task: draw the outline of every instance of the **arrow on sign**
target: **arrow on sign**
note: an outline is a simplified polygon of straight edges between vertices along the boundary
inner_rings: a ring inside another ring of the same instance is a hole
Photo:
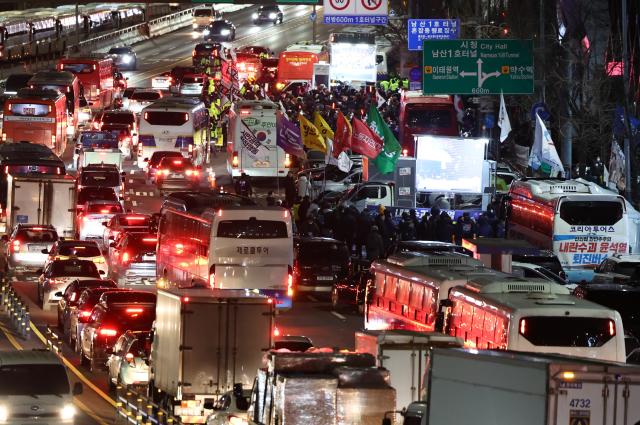
[[[471,76],[475,76],[478,74],[475,72],[469,72],[463,71],[458,74],[462,77]]]

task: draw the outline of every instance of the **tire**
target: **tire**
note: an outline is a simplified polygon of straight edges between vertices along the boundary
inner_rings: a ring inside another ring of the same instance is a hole
[[[90,361],[89,360],[85,355],[81,347],[80,352],[80,364],[83,366],[89,366]]]

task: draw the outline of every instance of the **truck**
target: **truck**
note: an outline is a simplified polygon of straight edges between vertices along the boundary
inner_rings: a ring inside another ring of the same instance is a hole
[[[263,352],[271,347],[274,330],[274,302],[267,297],[246,293],[242,290],[196,289],[162,289],[163,284],[161,279],[158,283],[156,314],[150,360],[149,396],[165,407],[173,414],[181,418],[182,423],[203,423],[207,416],[213,412],[207,405],[218,400],[226,391],[230,391],[238,383],[248,388],[253,383],[256,371],[263,366]]]
[[[584,425],[636,424],[640,419],[640,367],[620,363],[603,362],[558,355],[535,355],[498,350],[478,350],[446,347],[441,345],[451,343],[455,346],[458,342],[442,340],[437,334],[426,337],[433,339],[425,341],[419,338],[426,335],[417,333],[414,341],[398,341],[397,332],[395,336],[380,333],[376,344],[371,345],[371,335],[356,341],[356,350],[377,354],[377,366],[385,364],[399,393],[395,412],[391,412],[380,422],[384,425],[393,424],[396,414],[402,414],[402,425],[541,425]]]
[[[364,182],[356,185],[345,193],[339,200],[339,205],[346,206],[354,206],[358,211],[362,211],[366,209],[370,206],[377,206],[381,205],[387,207],[395,205],[395,188],[393,183],[379,182]]]
[[[83,168],[90,164],[111,164],[116,165],[122,171],[123,159],[123,155],[119,146],[120,144],[117,135],[110,131],[83,131],[80,135],[74,151],[74,155],[77,159],[76,166],[77,170]]]
[[[75,202],[75,179],[68,175],[48,175],[16,176],[9,174],[7,178],[7,197],[6,232],[10,233],[14,226],[20,223],[50,225],[54,226],[59,236],[72,238],[74,234]]]
[[[372,355],[349,352],[334,352],[330,350],[321,349],[316,351],[296,352],[271,351],[268,355],[268,366],[258,371],[251,395],[251,403],[247,412],[247,423],[254,425],[297,425],[320,424],[343,425],[351,424],[368,425],[379,425],[386,412],[394,409],[395,401],[395,390],[388,384],[388,371],[375,367],[375,360]]]

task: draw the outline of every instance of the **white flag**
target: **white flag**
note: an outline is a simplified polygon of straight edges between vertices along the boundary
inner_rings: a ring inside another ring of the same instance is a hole
[[[551,177],[556,177],[564,175],[564,169],[550,134],[541,118],[536,113],[536,122],[534,142],[531,151],[529,159],[529,164],[534,171],[540,170],[541,173],[549,175]]]
[[[605,181],[606,181],[609,188],[613,187],[621,191],[624,191],[626,186],[625,169],[625,157],[623,152],[616,140],[613,138],[611,148],[611,154],[609,164],[609,174]]]
[[[383,97],[376,91],[377,108],[379,109],[379,108],[387,102],[387,100]]]
[[[349,172],[353,166],[353,162],[349,157],[347,153],[343,151],[339,155],[337,159],[337,165],[340,170],[344,172]]]
[[[498,125],[501,129],[500,134],[500,143],[504,142],[507,138],[512,129],[506,108],[503,94],[501,91],[500,98],[500,107],[499,112]]]
[[[327,138],[325,142],[326,144],[327,150],[325,154],[325,164],[327,164],[338,165],[338,161],[337,159],[333,157],[333,142],[332,140]]]

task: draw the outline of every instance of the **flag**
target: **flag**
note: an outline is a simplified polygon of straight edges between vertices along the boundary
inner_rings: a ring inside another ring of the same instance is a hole
[[[276,140],[277,146],[281,147],[285,152],[291,155],[302,158],[306,157],[305,152],[302,145],[300,129],[292,122],[288,120],[285,114],[279,111],[276,115],[276,126],[277,136]]]
[[[454,107],[456,111],[456,116],[459,123],[463,123],[464,113],[464,104],[460,95],[454,95]]]
[[[353,118],[353,133],[351,142],[352,144],[351,149],[355,152],[360,153],[370,158],[375,158],[379,155],[383,148],[384,141],[363,122],[359,119]]]
[[[337,161],[336,159],[338,169],[346,173],[350,171],[353,165],[353,162],[347,154],[347,153],[343,151],[338,156]]]
[[[379,94],[377,90],[376,89],[375,95],[376,93],[377,107],[378,109],[388,101],[384,98],[384,97]]]
[[[320,133],[325,140],[329,139],[334,140],[334,132],[329,125],[325,120],[320,114],[320,113],[316,111],[313,117],[314,118],[313,123]]]
[[[376,158],[375,156],[374,163],[382,175],[393,172],[397,161],[401,151],[401,146],[386,123],[384,121],[377,109],[372,104],[368,110],[367,123],[369,127],[379,137],[383,140],[383,149]]]
[[[351,146],[352,132],[352,128],[350,122],[346,118],[341,111],[338,111],[338,115],[336,121],[336,128],[334,142],[334,148],[333,152],[334,156],[338,156],[342,152],[350,148]]]
[[[327,151],[326,145],[321,135],[319,130],[306,118],[302,115],[299,115],[300,130],[301,132],[303,145],[312,150],[322,151],[323,153]]]
[[[611,146],[611,154],[609,164],[609,175],[607,181],[609,187],[616,187],[620,192],[624,191],[626,187],[625,166],[625,157],[623,152],[616,140],[613,138]]]
[[[327,149],[325,155],[325,164],[338,165],[338,161],[337,160],[333,155],[333,142],[331,139],[327,139],[326,142]]]
[[[500,98],[500,103],[498,123],[496,124],[501,128],[500,135],[500,143],[504,142],[508,137],[512,129],[506,108],[503,94],[501,91]]]
[[[538,171],[543,174],[547,174],[551,177],[556,177],[564,174],[564,168],[553,143],[550,134],[541,118],[536,113],[536,124],[534,141],[529,158],[529,164],[534,171]]]

